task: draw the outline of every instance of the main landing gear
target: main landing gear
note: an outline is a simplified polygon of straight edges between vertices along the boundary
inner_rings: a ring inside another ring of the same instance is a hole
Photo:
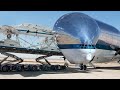
[[[81,71],[82,70],[86,70],[87,68],[87,66],[82,64],[79,65]]]
[[[64,66],[68,67],[69,64],[68,63],[65,57],[66,56],[62,57],[64,60]]]

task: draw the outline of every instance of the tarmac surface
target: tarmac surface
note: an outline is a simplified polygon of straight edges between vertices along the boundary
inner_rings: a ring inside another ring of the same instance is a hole
[[[94,63],[94,65],[95,65],[100,68],[95,69],[92,67],[87,67],[89,68],[85,71],[82,71],[77,68],[75,68],[75,65],[69,64],[69,66],[66,70],[56,71],[37,71],[33,72],[29,71],[28,73],[28,71],[20,72],[0,72],[0,79],[120,79],[120,64],[119,64],[116,62],[111,62],[107,63]],[[64,64],[63,60],[51,60],[50,62],[53,64]],[[27,61],[23,63],[29,63],[27,62],[33,63],[33,60],[25,60]]]

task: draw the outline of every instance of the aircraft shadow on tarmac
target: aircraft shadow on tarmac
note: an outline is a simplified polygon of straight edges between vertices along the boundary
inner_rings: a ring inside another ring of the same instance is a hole
[[[70,67],[65,70],[55,71],[33,71],[35,72],[30,71],[18,72],[0,72],[0,75],[11,75],[18,74],[23,76],[24,77],[34,77],[44,74],[60,74],[73,73],[85,73],[98,72],[103,72],[102,69],[103,69],[107,70],[105,69],[110,70],[120,70],[120,66],[116,66],[112,67],[97,67],[96,69],[92,68],[88,68],[86,71],[82,71],[76,68],[70,68]]]

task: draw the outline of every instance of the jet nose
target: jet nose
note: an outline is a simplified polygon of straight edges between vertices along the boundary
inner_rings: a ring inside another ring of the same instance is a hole
[[[66,14],[59,18],[55,24],[53,29],[58,32],[60,33],[60,34],[65,36],[66,34],[66,37],[64,37],[64,41],[65,39],[66,41],[65,43],[62,41],[60,41],[57,43],[67,44],[67,41],[69,41],[71,41],[67,39],[72,39],[70,40],[74,39],[74,42],[75,40],[79,40],[79,44],[80,43],[83,44],[96,44],[96,42],[97,42],[100,31],[100,30],[95,20],[90,17],[89,16],[82,13],[78,13],[76,12],[74,13]],[[76,44],[78,44],[78,43],[77,41]],[[74,43],[75,45],[75,41]],[[69,42],[68,44],[70,44]],[[71,43],[72,45],[72,42]]]
[[[58,34],[58,36],[56,38],[58,46],[61,51],[66,58],[67,59],[72,63],[79,63],[77,64],[82,63],[86,63],[90,61],[94,55],[95,51],[95,48],[90,46],[94,46],[97,43],[100,32],[100,30],[95,20],[90,17],[89,16],[82,13],[75,13],[77,12],[73,13],[66,14],[59,18],[55,24],[53,30],[55,30]]]

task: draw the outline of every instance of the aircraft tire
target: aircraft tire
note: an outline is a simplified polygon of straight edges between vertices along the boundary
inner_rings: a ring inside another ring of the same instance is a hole
[[[84,66],[83,68],[83,64],[80,65],[80,70],[83,70]]]
[[[83,65],[83,70],[86,70],[87,68],[87,66],[85,65]]]

